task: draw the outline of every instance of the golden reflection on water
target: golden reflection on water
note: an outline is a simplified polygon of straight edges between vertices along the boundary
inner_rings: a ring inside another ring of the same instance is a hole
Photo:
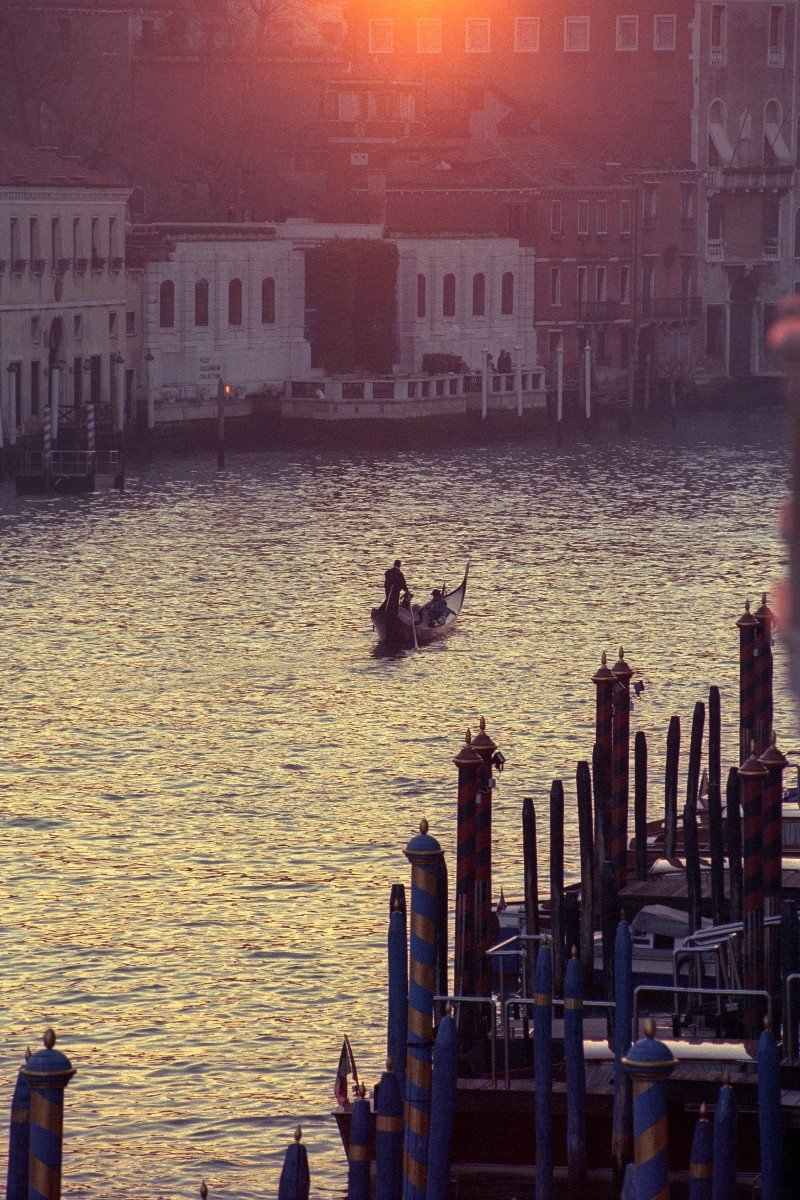
[[[389,885],[407,877],[402,848],[424,814],[453,862],[455,751],[481,711],[509,762],[495,796],[495,891],[519,892],[521,798],[537,798],[542,846],[548,844],[545,796],[556,773],[567,780],[567,822],[574,831],[574,763],[591,752],[594,668],[621,644],[647,686],[632,721],[649,732],[652,812],[663,803],[658,781],[668,720],[674,710],[686,719],[712,682],[722,686],[726,747],[732,752],[738,665],[735,622],[744,601],[784,572],[775,518],[787,471],[780,419],[708,418],[684,426],[676,435],[568,448],[505,445],[432,454],[231,456],[227,475],[217,478],[209,461],[186,459],[136,469],[124,496],[22,502],[5,492],[0,517],[0,603],[5,616],[0,822],[4,860],[0,949],[4,1014],[0,1083],[6,1104],[25,1049],[51,1021],[79,1073],[67,1092],[65,1176],[69,1196],[194,1196],[203,1176],[216,1197],[260,1197],[275,1191],[283,1150],[297,1121],[304,1125],[315,1195],[341,1195],[346,1168],[328,1114],[341,1035],[348,1031],[364,1078],[371,1082],[382,1068],[385,1009],[384,954]],[[460,628],[447,642],[400,659],[373,657],[368,614],[386,566],[398,553],[417,590],[459,579],[467,556],[474,564]],[[785,694],[779,691],[775,721],[788,748],[795,728]],[[577,844],[568,833],[567,870],[577,869]]]

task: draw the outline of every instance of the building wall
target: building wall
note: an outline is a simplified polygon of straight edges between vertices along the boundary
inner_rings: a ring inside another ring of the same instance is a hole
[[[15,422],[18,433],[38,428],[43,407],[47,403],[49,375],[53,366],[60,366],[60,403],[63,410],[75,405],[76,395],[85,402],[90,396],[91,373],[83,370],[83,364],[100,359],[95,369],[95,400],[108,405],[113,390],[111,356],[125,353],[126,274],[124,269],[126,192],[117,189],[29,188],[20,186],[0,188],[0,326],[0,411],[5,439],[10,432],[10,364],[20,364],[21,400]],[[54,267],[51,228],[54,218],[60,222],[61,247]],[[31,255],[31,220],[38,221],[38,246]],[[79,221],[83,246],[73,246],[73,222]],[[92,220],[97,220],[96,258],[92,257]],[[17,222],[18,244],[12,247],[12,221]],[[113,219],[115,244],[110,246],[110,223]],[[38,369],[39,394],[37,402],[35,378]]]

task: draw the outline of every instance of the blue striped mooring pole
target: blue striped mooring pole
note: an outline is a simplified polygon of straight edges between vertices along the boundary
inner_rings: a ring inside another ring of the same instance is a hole
[[[347,1200],[370,1200],[371,1126],[370,1106],[364,1095],[365,1089],[362,1084],[358,1098],[354,1100],[351,1119],[348,1155],[348,1181]]]
[[[656,1025],[651,1018],[645,1024],[645,1036],[634,1044],[622,1062],[632,1077],[634,1148],[636,1200],[668,1200],[669,1190],[667,1147],[667,1113],[665,1081],[675,1066],[675,1059],[668,1047],[655,1037]]]
[[[386,1064],[386,1071],[382,1074],[378,1090],[375,1128],[376,1200],[401,1200],[403,1187],[403,1099],[398,1077],[392,1068],[392,1062],[390,1058]]]
[[[712,1200],[735,1200],[736,1188],[736,1164],[738,1112],[733,1091],[726,1071],[720,1090],[714,1115],[713,1140]]]
[[[566,968],[564,986],[564,1046],[566,1073],[567,1133],[567,1155],[568,1177],[571,1195],[579,1195],[578,1190],[586,1177],[586,1130],[585,1097],[586,1085],[583,1034],[582,975],[577,950],[574,946]]]
[[[458,1032],[455,1020],[448,1013],[441,1021],[437,1030],[433,1053],[433,1068],[430,1137],[426,1200],[448,1200],[458,1070]]]
[[[404,1200],[426,1200],[432,1073],[433,1003],[436,980],[437,915],[440,909],[437,883],[439,862],[443,854],[439,842],[428,833],[428,821],[420,821],[420,833],[407,844],[405,854],[411,865],[410,955],[404,1161]]]
[[[387,943],[388,975],[387,1056],[393,1063],[402,1096],[405,1090],[407,1028],[408,1012],[408,956],[406,912],[397,889],[393,889],[395,899],[390,914]]]
[[[535,964],[533,1015],[534,1030],[535,1114],[535,1184],[536,1200],[553,1200],[552,1105],[552,959],[549,943],[545,940],[540,945]]]
[[[713,1129],[707,1115],[705,1103],[701,1105],[699,1118],[696,1124],[691,1149],[689,1171],[689,1200],[712,1200]]]
[[[632,941],[629,924],[624,916],[617,926],[614,949],[615,1010],[614,1015],[615,1043],[614,1098],[612,1140],[612,1155],[616,1171],[621,1175],[631,1156],[631,1080],[623,1065],[623,1061],[631,1046],[633,983],[632,956]]]
[[[758,1105],[760,1141],[761,1189],[762,1200],[780,1200],[782,1193],[782,1132],[780,1066],[780,1053],[768,1019],[766,1019],[757,1045]]]
[[[278,1200],[308,1200],[310,1191],[310,1175],[307,1152],[305,1146],[301,1142],[302,1132],[301,1127],[297,1125],[293,1141],[287,1148],[279,1181]]]
[[[61,1193],[61,1177],[63,1134],[63,1105],[65,1088],[76,1072],[66,1055],[55,1049],[56,1035],[52,1029],[47,1029],[43,1037],[44,1048],[34,1053],[20,1072],[27,1079],[30,1089],[29,1148],[28,1173],[28,1200],[59,1200]]]
[[[13,1095],[11,1111],[9,1135],[9,1149],[6,1200],[27,1200],[28,1194],[29,1124],[30,1094],[29,1082],[22,1069],[19,1071]]]

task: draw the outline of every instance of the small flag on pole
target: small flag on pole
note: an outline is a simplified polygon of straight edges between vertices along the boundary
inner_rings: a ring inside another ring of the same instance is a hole
[[[356,1087],[358,1087],[358,1077],[354,1059],[349,1040],[346,1036],[344,1038],[337,1071],[334,1092],[335,1099],[340,1106],[348,1103],[348,1093],[347,1076],[352,1074]]]

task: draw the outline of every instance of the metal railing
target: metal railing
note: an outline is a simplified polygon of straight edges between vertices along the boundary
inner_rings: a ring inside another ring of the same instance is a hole
[[[491,1033],[490,1037],[491,1051],[491,1070],[492,1086],[497,1088],[497,1005],[494,999],[487,997],[461,996],[450,995],[434,995],[434,1005],[438,1004],[467,1005],[485,1006],[490,1008],[491,1016]]]
[[[726,989],[699,987],[678,987],[656,984],[638,985],[634,990],[633,1009],[633,1037],[636,1041],[639,1036],[639,1018],[640,996],[644,993],[667,995],[684,996],[688,997],[694,995],[701,996],[740,997],[758,997],[766,1001],[767,1014],[771,1023],[773,1010],[772,999],[768,991],[759,989]]]
[[[701,304],[700,297],[696,295],[661,297],[641,297],[641,315],[644,320],[684,320],[693,321],[699,318],[701,310]]]
[[[798,1056],[797,1034],[798,1026],[797,1018],[794,1014],[794,1005],[793,998],[795,991],[792,985],[800,980],[800,973],[792,973],[786,977],[785,984],[784,1039],[784,1052],[790,1064],[794,1063]]]
[[[17,463],[17,475],[29,477],[36,477],[48,474],[65,478],[75,478],[82,477],[98,472],[115,473],[120,469],[121,461],[119,451],[109,451],[69,450],[51,452],[48,462],[43,451],[26,451],[18,452]]]
[[[512,1007],[527,1008],[533,1007],[537,1002],[534,997],[512,997],[505,1002],[503,1016],[504,1079],[506,1091],[510,1089],[510,1061],[509,1048],[511,1039],[510,1035],[509,1014]],[[610,1020],[615,1010],[615,1002],[607,1000],[582,1000],[582,1008],[600,1008],[606,1010],[607,1019]],[[551,1008],[564,1008],[564,999],[555,998],[551,1000]]]

